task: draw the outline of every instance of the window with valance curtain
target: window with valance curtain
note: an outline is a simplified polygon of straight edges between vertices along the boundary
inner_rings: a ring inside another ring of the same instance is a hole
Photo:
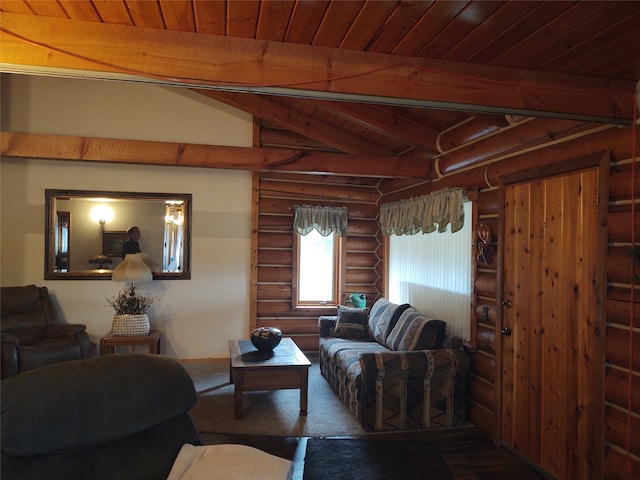
[[[347,232],[347,207],[342,207],[307,205],[294,205],[295,212],[294,223],[294,230],[301,235],[306,235],[315,229],[323,236],[325,237],[335,232],[339,236],[345,236]]]
[[[451,232],[454,233],[461,229],[464,224],[464,217],[463,200],[464,194],[463,189],[457,188],[439,190],[426,196],[414,197],[404,200],[382,204],[380,208],[380,224],[383,235],[412,235],[418,233],[430,233],[435,231],[444,232],[449,224],[451,227]]]

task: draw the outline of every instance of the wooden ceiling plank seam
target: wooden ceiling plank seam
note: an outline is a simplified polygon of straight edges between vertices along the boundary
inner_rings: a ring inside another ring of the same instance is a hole
[[[280,42],[284,40],[290,18],[294,5],[294,1],[276,0],[264,0],[261,2],[260,15],[257,25],[255,39],[268,40]]]
[[[561,36],[577,22],[581,22],[585,19],[595,15],[606,7],[606,2],[575,2],[570,9],[566,10],[564,13],[552,18],[542,27],[533,32],[528,36],[487,63],[490,65],[506,65],[514,67],[526,63],[531,69],[535,69],[534,60],[544,52],[548,45],[555,41],[555,39]]]
[[[459,42],[476,29],[485,20],[493,14],[504,2],[471,2],[455,16],[449,24],[437,35],[419,52],[419,56],[427,58],[441,58]]]
[[[161,1],[159,4],[167,29],[186,32],[195,32],[196,30],[192,0],[173,0],[169,1]]]
[[[47,2],[37,1],[25,1],[30,7],[33,12],[37,15],[43,16],[47,16],[57,18],[69,18],[66,11],[64,10],[58,2],[51,1]]]
[[[298,93],[302,80],[341,72],[341,78],[324,83],[304,84],[305,90],[346,92],[396,98],[426,99],[498,107],[498,112],[505,113],[500,107],[548,110],[555,115],[568,112],[593,112],[596,107],[612,113],[600,116],[600,121],[615,122],[615,117],[631,118],[633,106],[628,104],[627,96],[635,91],[635,83],[573,76],[452,62],[419,59],[272,42],[266,47],[264,41],[142,28],[127,26],[29,16],[28,21],[20,14],[4,13],[0,19],[3,30],[3,62],[21,64],[28,57],[28,64],[56,67],[87,68],[85,61],[70,59],[69,55],[61,56],[11,37],[6,32],[15,32],[44,45],[60,46],[64,50],[71,48],[81,58],[102,55],[108,63],[92,67],[99,71],[112,71],[111,62],[135,72],[140,69],[156,72],[169,78],[211,78],[215,72],[217,82],[252,81],[251,75],[259,75],[267,85],[277,85],[283,82]],[[390,71],[388,62],[404,62],[396,68]],[[500,95],[496,95],[496,84],[500,85]],[[96,50],[95,43],[105,47]]]
[[[545,48],[545,60],[540,62],[537,67],[537,69],[555,71],[555,67],[562,65],[563,59],[572,58],[575,54],[576,49],[582,46],[585,48],[590,48],[591,40],[595,38],[601,38],[603,31],[601,22],[604,18],[606,24],[617,23],[626,18],[632,18],[633,14],[637,14],[640,10],[640,5],[633,2],[623,2],[622,4],[616,3],[598,14],[587,19],[570,29],[562,36],[558,38]],[[630,21],[633,25],[634,20]]]
[[[134,23],[124,1],[119,2],[103,1],[92,0],[94,7],[103,23],[134,26]]]
[[[384,156],[394,156],[395,152],[389,151],[382,147],[371,143],[362,138],[356,137],[346,132],[334,128],[298,113],[288,108],[275,105],[263,96],[247,94],[241,94],[208,90],[193,90],[261,118],[265,118],[272,122],[286,127],[300,134],[325,144],[333,146],[346,153],[357,154],[364,154]]]
[[[469,0],[458,0],[454,1],[437,1],[431,4],[429,9],[425,13],[418,21],[414,27],[397,46],[393,49],[392,53],[398,55],[417,56],[428,44],[431,41],[469,4]]]
[[[564,51],[560,52],[552,58],[549,59],[540,67],[546,70],[558,72],[567,71],[575,71],[570,67],[577,62],[582,61],[586,58],[592,59],[599,59],[606,56],[610,53],[615,53],[617,43],[624,39],[620,36],[620,32],[629,31],[630,41],[634,40],[631,34],[635,29],[635,41],[640,42],[638,36],[640,33],[640,8],[633,13],[625,14],[614,23],[603,29],[595,27],[594,31],[590,32],[585,32],[581,41]],[[580,55],[578,50],[585,53]]]
[[[68,18],[73,19],[80,19],[98,22],[102,20],[99,15],[92,2],[86,1],[80,2],[72,0],[58,0],[61,6],[64,10]]]
[[[338,153],[340,151],[327,145],[286,129],[277,129],[262,127],[260,130],[260,140],[258,146],[263,147],[290,148],[296,149],[315,150]]]
[[[414,123],[423,125],[431,130],[439,132],[462,121],[469,116],[469,112],[464,112],[440,109],[432,109],[428,110],[418,107],[403,107],[391,105],[386,107],[396,113],[414,122]]]
[[[24,14],[26,15],[31,14],[35,15],[36,14],[30,6],[23,0],[3,0],[0,4],[0,11],[13,13]]]
[[[164,29],[167,28],[160,6],[157,2],[151,2],[144,0],[127,0],[126,5],[134,24],[141,27]]]
[[[289,24],[285,33],[284,42],[298,43],[308,45],[312,44],[329,4],[329,1],[303,1],[297,0],[294,6]]]
[[[596,49],[593,56],[582,56],[574,62],[571,62],[571,68],[575,71],[579,72],[583,76],[602,76],[612,78],[624,78],[625,75],[620,72],[629,72],[636,68],[640,68],[640,58],[637,54],[638,50],[636,43],[638,37],[637,33],[631,31],[613,40],[601,49]],[[640,77],[632,76],[634,77],[627,77],[628,80],[633,80]]]
[[[353,23],[356,17],[364,4],[364,0],[356,0],[347,2],[339,2],[331,1],[328,6],[311,43],[311,45],[338,48],[346,33]]]
[[[193,2],[194,16],[196,32],[205,34],[220,35],[225,35],[227,31],[226,21],[227,17],[226,1],[222,0],[199,0]]]
[[[503,54],[511,48],[527,38],[530,35],[545,27],[547,23],[566,12],[576,2],[552,1],[553,2],[544,1],[538,2],[538,6],[496,36],[493,41],[486,44],[472,56],[464,60],[466,61],[484,64],[489,63],[498,56]]]
[[[539,5],[529,2],[517,2],[508,2],[501,6],[471,32],[458,42],[441,57],[444,59],[458,61],[466,61],[493,41],[496,32],[502,32],[506,30],[510,30],[513,24],[517,22],[521,18],[527,15]]]
[[[367,0],[364,4],[340,43],[339,48],[364,51],[366,47],[377,34],[388,16],[395,8],[397,1],[390,1],[380,2],[373,0]]]
[[[255,38],[256,34],[258,21],[260,16],[261,2],[258,0],[245,0],[241,2],[235,2],[231,1],[227,2],[227,35],[230,36],[245,38]]]
[[[584,66],[575,65],[580,75],[589,76],[605,76],[611,78],[619,78],[633,81],[640,78],[640,58],[636,44],[637,34],[631,32],[626,36],[621,38],[618,45],[611,45],[612,51],[595,59],[584,58],[584,62],[586,62]],[[630,60],[634,62],[630,65]]]
[[[360,124],[377,131],[386,136],[390,136],[409,144],[426,149],[431,153],[437,153],[436,143],[439,132],[415,124],[409,120],[389,112],[383,107],[372,105],[365,105],[349,102],[316,101],[316,103],[340,116],[344,116]]]
[[[379,33],[365,48],[366,51],[385,53],[391,53],[400,40],[407,35],[432,4],[433,0],[417,2],[400,2],[389,16],[379,31]]]

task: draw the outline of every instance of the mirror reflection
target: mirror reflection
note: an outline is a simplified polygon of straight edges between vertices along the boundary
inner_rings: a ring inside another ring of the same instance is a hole
[[[55,190],[46,189],[46,199],[47,235],[45,245],[45,279],[110,279],[112,271],[123,259],[125,254],[141,252],[156,278],[169,279],[190,279],[190,238],[191,194],[167,194],[93,191]]]

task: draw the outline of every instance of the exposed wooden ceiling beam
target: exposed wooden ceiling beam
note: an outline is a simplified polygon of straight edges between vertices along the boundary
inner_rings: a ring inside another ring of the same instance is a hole
[[[335,114],[349,119],[364,126],[375,130],[385,135],[427,150],[433,154],[437,154],[437,139],[439,132],[423,125],[419,125],[414,122],[375,105],[366,105],[353,102],[319,101],[318,103],[322,108]]]
[[[210,90],[194,89],[194,91],[246,112],[280,126],[286,128],[324,144],[332,146],[346,153],[358,155],[370,155],[393,156],[394,152],[343,131],[335,128],[294,111],[270,100],[265,96]]]
[[[406,158],[339,154],[325,152],[270,148],[248,148],[134,140],[8,132],[0,132],[0,155],[7,157],[86,161],[226,169],[260,171],[280,171],[304,173],[318,173],[359,176],[384,177],[431,178],[434,171],[432,161]]]
[[[97,77],[118,74],[189,86],[234,87],[301,96],[317,96],[375,102],[493,113],[503,113],[629,124],[633,118],[635,82],[536,72],[526,70],[401,56],[286,43],[44,17],[3,12],[0,21],[2,47],[0,58],[5,72],[13,65],[56,68],[95,72]]]

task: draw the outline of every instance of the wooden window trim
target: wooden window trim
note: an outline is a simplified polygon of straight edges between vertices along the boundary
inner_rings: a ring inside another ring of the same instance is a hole
[[[345,286],[344,280],[345,274],[344,270],[346,264],[345,237],[341,236],[335,235],[334,252],[334,262],[335,268],[334,273],[333,298],[333,302],[326,303],[312,302],[302,302],[298,300],[300,267],[299,263],[300,245],[301,235],[294,231],[293,236],[292,275],[292,310],[309,309],[325,309],[334,311],[341,302]]]

